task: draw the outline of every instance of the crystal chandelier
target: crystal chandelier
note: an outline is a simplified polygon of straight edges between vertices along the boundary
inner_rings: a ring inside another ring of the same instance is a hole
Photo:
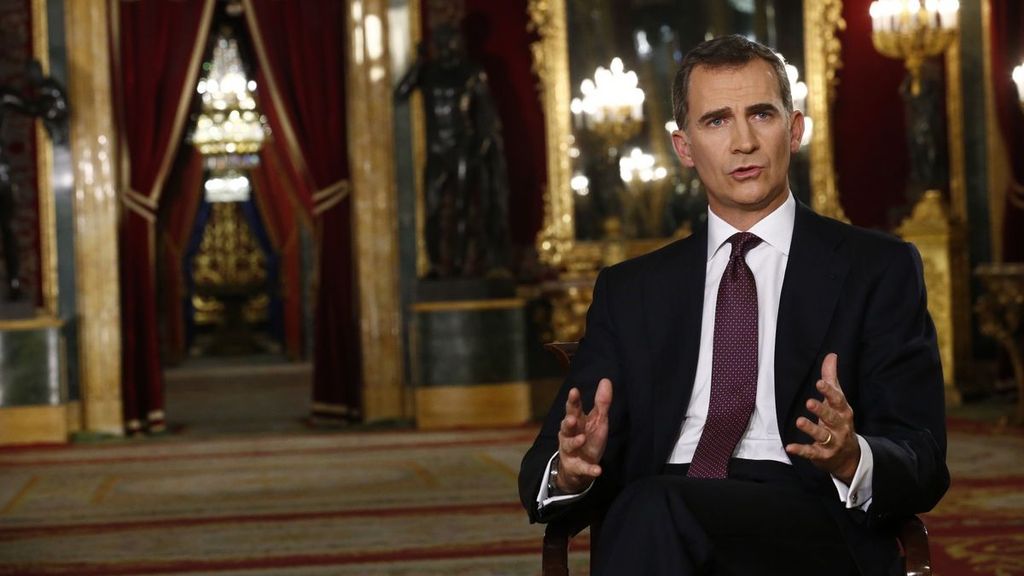
[[[875,48],[884,56],[904,60],[907,69],[911,75],[911,93],[915,96],[920,95],[920,70],[924,60],[942,53],[956,37],[959,0],[876,0],[870,5],[869,12],[872,19],[872,38]]]
[[[642,106],[645,98],[644,91],[638,87],[638,79],[635,72],[625,70],[622,60],[616,57],[612,60],[608,69],[598,66],[592,79],[588,78],[582,81],[580,88],[583,98],[573,98],[570,107],[577,127],[584,127],[591,130],[613,145],[624,142],[639,132],[643,118]]]
[[[239,51],[237,40],[231,37],[229,32],[221,32],[216,39],[211,62],[204,64],[205,75],[198,82],[197,91],[202,97],[202,106],[191,140],[201,153],[207,156],[240,155],[253,155],[260,150],[268,132],[267,119],[258,111],[254,97],[257,82],[247,78]]]
[[[211,202],[237,202],[247,200],[251,189],[249,179],[244,172],[260,163],[257,155],[269,132],[267,120],[258,110],[254,96],[257,86],[255,81],[247,77],[237,41],[227,28],[219,32],[214,43],[211,62],[204,63],[204,74],[198,82],[197,91],[201,98],[201,108],[189,141],[204,155],[210,173],[204,185],[206,201]]]

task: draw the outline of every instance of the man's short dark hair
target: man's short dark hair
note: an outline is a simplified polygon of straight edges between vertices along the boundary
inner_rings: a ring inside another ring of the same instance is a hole
[[[688,93],[690,76],[696,67],[701,66],[713,69],[741,67],[756,59],[761,59],[771,66],[779,86],[779,90],[786,112],[790,114],[793,110],[792,96],[784,62],[780,56],[769,48],[739,35],[727,35],[708,40],[693,48],[684,58],[675,76],[672,89],[674,118],[680,129],[686,129],[686,118],[688,111]]]

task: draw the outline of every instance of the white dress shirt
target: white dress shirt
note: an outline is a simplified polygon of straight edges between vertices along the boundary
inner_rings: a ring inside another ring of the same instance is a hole
[[[758,303],[758,369],[755,408],[747,428],[733,453],[733,457],[754,460],[770,460],[792,464],[780,437],[775,404],[775,339],[779,305],[792,238],[796,212],[795,200],[791,193],[785,203],[748,230],[763,241],[747,252],[746,261],[755,278]],[[733,247],[727,240],[734,234],[740,232],[708,209],[708,225],[707,262],[700,346],[693,389],[679,437],[667,463],[682,464],[691,462],[703,429],[710,403],[714,324],[719,285]],[[871,497],[871,475],[873,460],[869,445],[858,435],[862,458],[849,486],[833,477],[839,498],[850,508],[868,508]],[[537,502],[542,507],[554,502],[577,498],[583,494],[548,497],[547,482],[542,482]]]

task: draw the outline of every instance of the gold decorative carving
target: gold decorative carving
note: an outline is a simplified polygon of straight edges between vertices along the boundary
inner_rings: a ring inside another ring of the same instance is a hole
[[[839,80],[838,71],[842,68],[841,47],[838,32],[846,29],[846,23],[842,16],[842,0],[804,0],[805,35],[804,40],[807,84],[808,88],[808,114],[815,121],[810,150],[810,169],[812,193],[811,201],[812,207],[816,212],[849,223],[840,201],[834,163],[834,141],[832,131],[832,108]]]
[[[1022,316],[1024,316],[1024,264],[1016,263],[996,263],[978,266],[975,271],[975,276],[982,282],[983,292],[974,307],[978,315],[980,332],[996,340],[1006,351],[1010,359],[1018,393],[1018,401],[1016,413],[1016,423],[1024,423],[1024,341],[1020,333]]]
[[[551,326],[554,341],[578,341],[584,336],[586,315],[592,301],[593,287],[596,277],[591,275],[570,280],[562,280],[544,288],[551,303]]]
[[[554,267],[561,267],[574,246],[573,199],[570,187],[571,167],[569,152],[572,136],[569,106],[570,88],[565,0],[529,0],[527,8],[529,17],[528,29],[538,35],[538,41],[532,44],[533,68],[538,77],[545,118],[548,162],[548,181],[544,196],[545,211],[543,225],[537,240],[538,253],[542,261]]]
[[[37,186],[39,214],[41,284],[43,299],[43,310],[47,315],[56,317],[58,313],[58,287],[56,221],[55,201],[53,186],[53,145],[41,122],[36,122]],[[32,36],[34,58],[40,62],[44,76],[49,74],[49,46],[47,9],[45,0],[32,0],[31,10],[33,27]]]
[[[254,235],[236,203],[213,203],[211,214],[201,239],[199,249],[193,261],[193,276],[197,291],[192,298],[196,323],[201,325],[222,324],[226,321],[227,306],[220,294],[249,295],[238,313],[247,322],[252,324],[266,319],[268,313],[269,297],[265,289],[267,275],[265,259]]]
[[[426,204],[423,175],[425,171],[427,146],[426,141],[426,124],[423,97],[420,91],[416,89],[410,96],[409,100],[412,137],[414,176],[416,199],[417,276],[422,278],[428,274],[430,265],[425,242],[421,239],[425,238],[426,219],[425,208]],[[413,46],[418,46],[422,39],[422,24],[421,3],[413,0],[409,5],[409,23]]]
[[[347,50],[348,136],[352,174],[354,243],[363,371],[364,413],[368,421],[408,417],[404,397],[401,316],[398,282],[397,197],[394,180],[393,106],[390,61],[387,53],[388,5],[387,0],[364,0],[351,4],[347,14],[348,37],[353,45]]]
[[[950,172],[949,193],[949,211],[952,240],[950,247],[950,259],[952,290],[952,331],[954,364],[957,370],[953,375],[957,382],[964,383],[969,381],[972,368],[970,270],[969,249],[967,241],[969,227],[964,142],[964,127],[961,49],[962,37],[958,36],[946,51],[946,100],[948,135],[948,152]]]
[[[261,284],[266,281],[266,265],[264,257],[251,230],[239,212],[239,207],[234,203],[215,203],[211,205],[212,212],[201,239],[199,248],[193,263],[194,282],[198,285],[223,286],[235,286]]]
[[[76,288],[79,323],[79,362],[84,431],[122,435],[123,417],[120,392],[121,382],[121,342],[118,270],[117,233],[118,199],[115,179],[117,133],[113,117],[110,60],[109,3],[64,0],[67,45],[69,101],[75,106],[70,119],[70,139],[74,171]]]
[[[925,282],[928,294],[928,307],[936,328],[945,385],[946,405],[958,405],[961,401],[961,396],[956,384],[956,357],[954,353],[954,344],[956,336],[953,313],[953,276],[951,250],[957,239],[941,191],[928,189],[914,208],[911,214],[896,231],[903,239],[914,244],[919,250],[923,263]]]

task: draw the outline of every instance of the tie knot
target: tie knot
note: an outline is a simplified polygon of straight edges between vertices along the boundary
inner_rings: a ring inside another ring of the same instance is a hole
[[[730,237],[727,241],[731,243],[733,247],[730,258],[738,257],[744,259],[749,250],[761,243],[762,239],[752,233],[746,232],[739,232]]]

